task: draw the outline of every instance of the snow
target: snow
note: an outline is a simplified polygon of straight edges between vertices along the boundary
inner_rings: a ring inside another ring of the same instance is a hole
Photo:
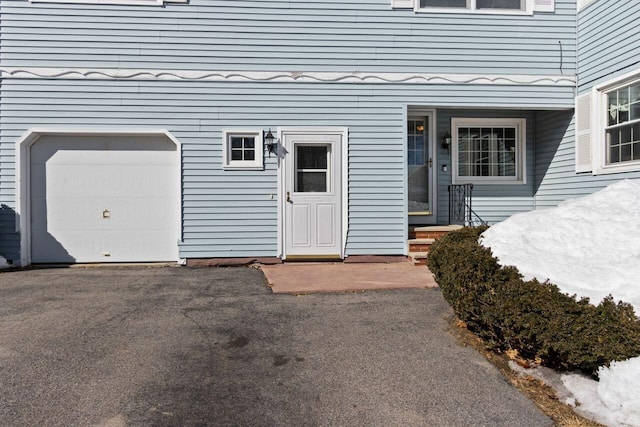
[[[10,266],[7,262],[5,258],[1,256],[0,257],[0,269],[9,268]]]
[[[615,299],[632,303],[637,314],[640,313],[640,225],[640,180],[623,180],[585,197],[566,201],[554,208],[517,214],[500,223],[494,225],[483,234],[482,245],[490,247],[502,265],[515,265],[527,279],[535,277],[542,281],[548,279],[566,293],[589,297],[595,305],[610,293]]]
[[[489,228],[481,237],[481,243],[491,249],[502,265],[515,265],[526,279],[535,278],[541,281],[548,279],[566,293],[589,298],[595,305],[610,293],[616,300],[622,300],[632,304],[636,314],[640,313],[640,214],[640,180],[622,180],[590,195],[566,201],[554,208],[518,214]],[[563,385],[562,400],[575,406],[578,413],[608,426],[640,426],[640,357],[612,363],[610,367],[600,367],[598,382],[577,373],[563,374],[561,380]]]

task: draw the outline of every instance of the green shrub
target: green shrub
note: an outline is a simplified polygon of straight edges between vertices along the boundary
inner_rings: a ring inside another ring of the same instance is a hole
[[[533,359],[538,358],[547,366],[559,369],[578,369],[595,376],[599,366],[606,365],[615,360],[623,360],[640,355],[640,320],[636,317],[631,305],[623,302],[616,304],[610,296],[596,306],[591,305],[587,298],[578,300],[561,292],[556,286],[548,282],[542,283],[536,280],[524,281],[516,268],[500,266],[491,251],[478,243],[479,235],[487,228],[464,228],[435,241],[429,255],[428,264],[442,290],[443,295],[459,318],[490,347],[497,350],[516,349],[522,357]]]

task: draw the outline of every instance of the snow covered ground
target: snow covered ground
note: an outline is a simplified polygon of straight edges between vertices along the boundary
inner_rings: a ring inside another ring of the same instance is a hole
[[[10,267],[10,265],[9,265],[4,257],[0,256],[0,269],[2,269]]]
[[[640,314],[640,180],[623,180],[589,196],[563,202],[558,207],[519,214],[493,226],[482,235],[481,241],[484,246],[490,247],[502,265],[515,265],[527,280],[534,277],[542,281],[548,279],[566,293],[589,298],[595,305],[610,293],[616,300],[622,300],[633,304],[636,314]],[[562,375],[562,381],[579,403],[578,412],[608,426],[640,426],[640,357],[614,363],[609,368],[601,367],[599,371],[599,382],[574,374]],[[567,398],[570,404],[574,398]]]

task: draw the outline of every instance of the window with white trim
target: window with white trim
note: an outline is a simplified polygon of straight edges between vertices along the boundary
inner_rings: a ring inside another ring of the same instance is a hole
[[[640,69],[596,86],[592,89],[591,93],[579,96],[577,100],[591,97],[592,114],[585,116],[584,106],[577,102],[576,116],[583,116],[590,120],[582,120],[581,127],[589,139],[590,144],[576,147],[576,159],[591,157],[591,167],[579,165],[577,159],[577,171],[582,172],[591,171],[595,174],[601,174],[640,171]]]
[[[527,13],[532,11],[531,7],[531,0],[419,0],[418,5],[418,10],[426,12],[448,12],[499,13],[512,14]]]
[[[420,8],[427,8],[431,7],[436,8],[456,8],[472,10],[493,9],[520,10],[525,10],[525,0],[420,0]]]
[[[525,176],[526,118],[493,118],[489,119],[479,118],[452,118],[452,160],[453,164],[452,179],[453,184],[467,183],[482,184],[525,184]]]
[[[32,3],[69,3],[92,4],[117,5],[144,6],[162,6],[166,3],[187,3],[189,0],[28,0]]]
[[[261,130],[223,130],[223,169],[228,170],[263,170],[263,143]]]
[[[605,128],[605,134],[606,154],[605,161],[606,165],[611,165],[628,162],[636,162],[640,161],[640,81],[624,86],[606,93],[607,101],[607,124]]]
[[[451,13],[477,13],[496,14],[515,15],[532,14],[535,12],[554,12],[555,8],[555,0],[391,0],[391,7],[395,9],[414,9],[420,12]]]

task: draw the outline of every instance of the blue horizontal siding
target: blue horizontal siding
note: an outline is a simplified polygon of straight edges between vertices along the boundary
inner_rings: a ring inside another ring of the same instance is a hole
[[[222,128],[274,128],[286,126],[328,126],[349,128],[349,232],[347,240],[347,254],[402,254],[406,251],[404,181],[404,110],[406,105],[484,107],[522,110],[566,108],[573,88],[463,85],[351,84],[164,81],[128,81],[7,79],[2,82],[0,128],[0,203],[15,209],[14,144],[29,128],[50,126],[166,128],[183,143],[183,242],[180,246],[180,256],[188,257],[275,256],[277,252],[276,185],[277,163],[275,156],[265,158],[265,171],[223,171],[221,148]],[[531,206],[532,190],[528,187],[521,189],[495,188],[503,197],[478,190],[478,205],[491,221],[504,217],[499,209],[508,209],[507,214]],[[4,226],[0,231],[0,253],[13,259],[17,257],[18,236]],[[439,113],[440,120],[454,113],[469,116],[476,111],[441,109]],[[531,112],[516,111],[504,115],[531,118]],[[506,208],[510,199],[513,207]]]
[[[622,179],[640,179],[640,172],[623,173],[594,176],[590,173],[577,174],[575,170],[574,131],[574,121],[573,112],[539,112],[536,116],[536,208],[540,209],[557,206],[561,202],[565,200],[588,195]]]
[[[214,70],[388,72],[516,74],[576,74],[575,0],[556,0],[556,12],[526,16],[417,13],[405,10],[391,10],[389,0],[317,1],[282,1],[192,0],[187,4],[168,4],[162,7],[36,3],[19,0],[1,0],[2,30],[0,37],[0,62],[6,66],[19,67],[141,68]]]
[[[585,92],[595,85],[632,71],[640,69],[640,32],[637,25],[640,20],[640,2],[634,1],[598,0],[578,14],[578,58],[579,62],[578,83],[579,94]]]
[[[593,86],[607,81],[640,68],[640,33],[636,24],[640,19],[640,2],[623,2],[612,0],[597,0],[578,14],[578,93],[588,92]],[[590,194],[622,179],[640,179],[640,172],[618,173],[594,176],[590,173],[575,173],[575,119],[572,112],[560,113],[539,112],[536,116],[536,208],[541,209],[556,206],[562,201]]]

